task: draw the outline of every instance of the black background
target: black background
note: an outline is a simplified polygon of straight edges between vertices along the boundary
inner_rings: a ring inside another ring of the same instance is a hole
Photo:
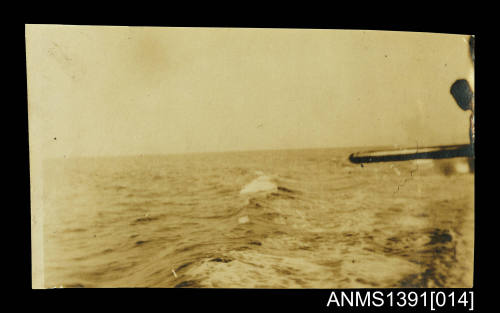
[[[498,163],[492,148],[497,144],[494,136],[500,132],[492,129],[496,115],[490,112],[499,101],[493,94],[489,97],[489,92],[499,90],[493,86],[488,88],[488,83],[496,82],[498,78],[482,78],[483,71],[493,65],[486,56],[492,54],[494,61],[498,50],[487,46],[493,36],[485,35],[479,26],[485,23],[494,25],[494,20],[485,15],[479,15],[474,8],[463,3],[438,8],[434,5],[404,2],[399,6],[373,4],[369,7],[362,3],[353,3],[351,7],[335,3],[328,6],[308,8],[298,5],[275,6],[238,3],[217,7],[212,4],[185,3],[186,8],[180,8],[178,3],[149,4],[145,3],[120,3],[113,6],[86,2],[67,2],[58,4],[38,3],[34,5],[25,3],[15,10],[4,10],[4,15],[14,15],[18,20],[4,26],[4,32],[16,34],[3,49],[15,54],[12,58],[3,59],[8,63],[15,59],[20,61],[12,76],[7,76],[8,83],[4,83],[4,92],[15,97],[5,102],[4,121],[8,123],[8,131],[4,133],[4,151],[14,162],[2,162],[11,175],[8,179],[9,189],[4,189],[4,198],[12,200],[2,208],[17,215],[12,218],[5,216],[4,225],[13,227],[4,238],[5,248],[2,253],[3,258],[14,261],[11,267],[2,267],[10,280],[4,282],[5,288],[21,297],[14,298],[19,308],[30,306],[35,310],[66,311],[81,310],[114,311],[129,310],[163,312],[219,310],[235,312],[248,309],[310,312],[395,311],[421,311],[409,308],[347,308],[325,307],[332,290],[324,289],[311,290],[205,289],[152,289],[134,288],[112,289],[69,289],[31,290],[31,249],[29,159],[24,24],[116,25],[137,26],[227,27],[317,28],[338,29],[360,29],[468,34],[476,34],[476,81],[475,92],[476,114],[476,212],[474,289],[475,312],[482,311],[495,302],[494,286],[488,286],[487,281],[497,273],[487,265],[496,263],[495,251],[498,236],[492,223],[497,207],[493,198],[496,181],[488,179]],[[383,292],[412,291],[421,292],[428,289],[388,289]],[[16,93],[8,89],[15,84],[20,90]],[[449,293],[454,289],[432,289]]]

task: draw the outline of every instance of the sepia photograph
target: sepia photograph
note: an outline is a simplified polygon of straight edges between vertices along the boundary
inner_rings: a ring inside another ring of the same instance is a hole
[[[374,30],[265,28],[102,26],[27,24],[25,28],[31,206],[32,289],[142,287],[177,288],[334,289],[367,288],[472,288],[474,275],[474,140],[474,35]]]

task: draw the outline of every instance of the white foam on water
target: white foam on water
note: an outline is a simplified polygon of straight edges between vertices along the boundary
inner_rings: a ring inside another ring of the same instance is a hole
[[[239,223],[242,224],[248,223],[250,220],[248,216],[242,216],[244,217],[240,217],[238,220]]]
[[[413,164],[419,167],[419,169],[429,169],[433,167],[434,167],[435,163],[433,159],[418,159],[413,161]]]
[[[240,194],[244,194],[260,192],[267,191],[277,191],[277,185],[273,182],[271,177],[266,175],[262,175],[252,181],[241,189]]]
[[[455,169],[457,173],[468,173],[470,169],[469,168],[469,164],[468,164],[464,162],[457,162],[455,165]]]
[[[419,165],[433,165],[434,161],[431,159],[416,159],[418,160],[414,160],[413,163]]]

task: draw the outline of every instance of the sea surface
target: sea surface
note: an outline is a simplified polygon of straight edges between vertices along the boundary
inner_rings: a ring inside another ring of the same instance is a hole
[[[412,161],[362,164],[353,164],[348,161],[349,153],[361,150],[344,148],[188,154],[184,155],[46,159],[43,172],[44,250],[45,287],[160,287],[221,288],[379,288],[402,287],[471,287],[473,275],[474,225],[474,174],[469,172],[466,159]]]

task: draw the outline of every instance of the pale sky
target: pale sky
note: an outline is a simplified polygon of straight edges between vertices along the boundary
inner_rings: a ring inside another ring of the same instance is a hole
[[[473,88],[473,65],[470,57],[467,35],[366,31],[277,29],[190,28],[168,28],[26,25],[30,149],[44,157],[156,154],[217,151],[388,145],[415,146],[468,143],[469,113],[460,110],[449,92],[451,84],[458,78],[467,78]]]

